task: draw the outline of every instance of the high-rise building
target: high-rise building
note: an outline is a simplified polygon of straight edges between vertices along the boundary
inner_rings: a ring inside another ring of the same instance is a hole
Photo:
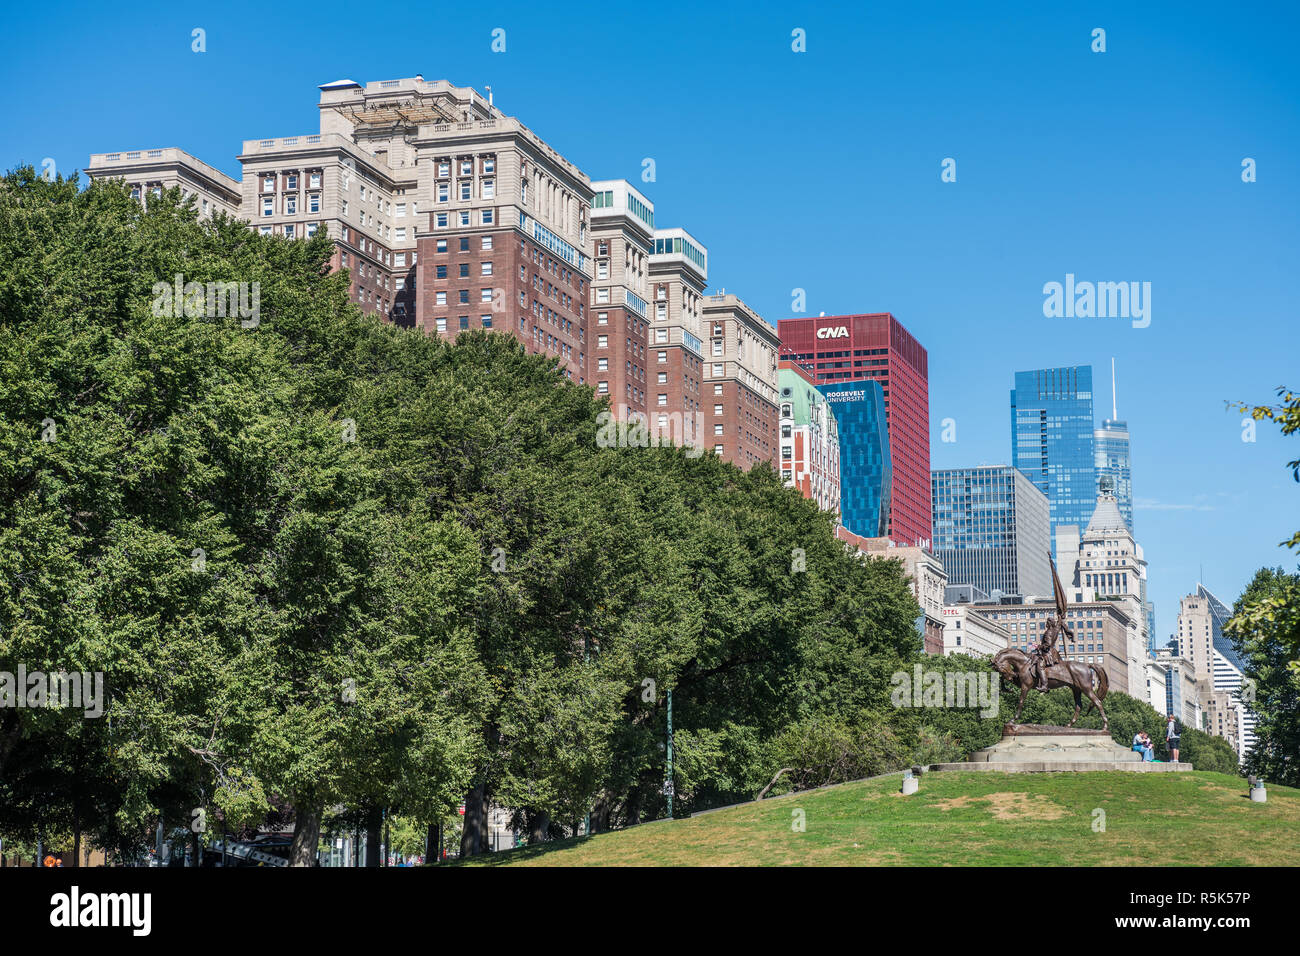
[[[766,462],[776,469],[778,460],[778,415],[777,358],[780,342],[773,326],[737,297],[722,290],[718,294],[707,296],[703,299],[702,330],[705,341],[704,376],[706,428],[711,426],[712,435],[706,435],[705,442],[717,455],[745,469],[759,462]]]
[[[1049,499],[1053,543],[1059,525],[1086,526],[1094,508],[1097,485],[1093,441],[1094,431],[1092,370],[1089,365],[1017,372],[1010,395],[1012,464],[1029,478]]]
[[[1081,535],[1077,526],[1064,524],[1057,527],[1055,549],[1059,573],[1069,601],[1110,601],[1122,605],[1129,623],[1128,641],[1125,653],[1130,673],[1138,674],[1148,658],[1147,607],[1143,600],[1147,568],[1142,549],[1124,523],[1114,496],[1104,483],[1096,498],[1094,510],[1087,526]]]
[[[889,436],[883,390],[878,381],[847,381],[820,384],[819,388],[829,404],[835,417],[840,443],[840,501],[841,523],[848,531],[869,538],[888,538],[893,480]]]
[[[817,384],[833,402],[830,389],[862,391],[864,382],[875,382],[881,387],[888,434],[891,487],[886,497],[883,491],[867,491],[865,498],[888,498],[887,534],[895,542],[908,545],[925,544],[931,540],[929,443],[928,355],[918,341],[889,313],[781,319],[778,323],[782,346],[789,358],[811,369]],[[857,444],[853,423],[839,414],[842,445],[842,499],[846,502],[857,493],[853,483],[865,480],[848,472],[853,459],[849,449]],[[847,523],[849,511],[845,504],[846,526],[857,533],[875,535],[874,529],[860,530]]]
[[[171,147],[166,148],[91,155],[88,170],[90,179],[121,178],[129,184],[133,197],[147,207],[149,198],[160,195],[161,190],[180,187],[183,198],[194,197],[197,211],[201,218],[209,218],[219,212],[239,217],[242,202],[239,182],[182,150]]]
[[[1176,647],[1179,655],[1192,662],[1198,681],[1211,681],[1213,674],[1213,621],[1207,599],[1198,595],[1188,595],[1181,599],[1177,624]]]
[[[950,585],[972,585],[988,595],[1047,596],[1054,594],[1049,565],[1049,511],[1046,496],[1017,470],[1006,465],[937,470],[932,475],[933,553],[943,562]]]
[[[829,403],[813,383],[811,375],[795,363],[781,361],[778,367],[780,448],[781,474],[786,486],[798,488],[804,496],[816,502],[821,509],[838,513],[840,508],[840,456],[837,424]]]
[[[703,293],[708,279],[708,253],[704,246],[683,228],[655,229],[649,263],[649,317],[651,325],[647,340],[647,367],[654,379],[651,392],[653,396],[652,419],[661,435],[665,426],[673,427],[676,415],[680,415],[686,442],[697,448],[714,447],[718,436],[718,423],[704,413],[706,402],[711,412],[716,401],[716,385],[704,385],[704,348],[702,338]]]
[[[1254,746],[1257,717],[1243,696],[1244,675],[1238,667],[1215,647],[1213,657],[1213,688],[1216,695],[1225,695],[1235,723],[1232,729],[1240,756],[1244,758]]]
[[[1238,670],[1242,670],[1245,664],[1230,638],[1223,632],[1223,626],[1232,616],[1232,611],[1202,584],[1198,582],[1195,596],[1204,599],[1210,615],[1212,645],[1228,662]]]
[[[1130,449],[1130,436],[1126,422],[1114,419],[1106,419],[1100,428],[1094,429],[1094,461],[1096,473],[1100,481],[1107,481],[1117,500],[1117,505],[1128,529],[1133,531],[1133,508]]]
[[[592,311],[596,319],[591,325],[586,380],[595,386],[597,395],[607,395],[618,420],[643,419],[646,413],[669,413],[667,372],[661,372],[664,388],[655,388],[647,379],[647,352],[649,264],[654,242],[654,205],[625,180],[592,182],[593,198],[590,221],[593,246]],[[657,396],[647,402],[648,390]]]
[[[1112,416],[1093,432],[1095,470],[1099,481],[1107,481],[1111,491],[1116,498],[1119,510],[1130,532],[1134,531],[1130,432],[1126,422],[1118,419],[1114,362],[1112,358],[1111,378],[1112,382]]]
[[[656,229],[653,202],[623,179],[595,182],[528,128],[473,89],[416,77],[366,83],[342,80],[319,86],[319,133],[244,141],[239,182],[175,148],[93,155],[91,177],[125,179],[142,202],[172,185],[195,197],[201,213],[230,212],[263,234],[303,239],[323,232],[335,243],[330,268],[348,272],[351,301],[370,313],[450,339],[472,328],[513,335],[530,353],[554,357],[561,374],[608,397],[617,419],[642,421],[660,439],[709,448],[741,467],[778,460],[776,357],[780,342],[773,327],[734,295],[706,296],[707,249],[682,228]]]

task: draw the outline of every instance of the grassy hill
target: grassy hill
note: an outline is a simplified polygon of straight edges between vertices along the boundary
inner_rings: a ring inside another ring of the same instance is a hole
[[[743,805],[683,820],[654,822],[626,830],[494,854],[471,861],[476,865],[687,865],[1202,865],[1300,865],[1300,790],[1269,785],[1267,804],[1251,803],[1244,779],[1216,773],[1143,774],[1120,772],[1017,774],[944,772],[924,775],[919,794],[901,796],[899,775],[864,781]],[[1104,811],[1105,832],[1094,831],[1095,810]],[[807,830],[795,833],[796,810],[802,811]]]

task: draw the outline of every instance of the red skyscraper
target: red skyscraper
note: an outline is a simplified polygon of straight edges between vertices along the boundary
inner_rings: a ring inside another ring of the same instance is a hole
[[[898,544],[913,545],[931,538],[931,498],[927,352],[890,313],[854,315],[780,319],[778,325],[783,355],[812,370],[817,385],[868,380],[879,381],[884,391],[892,473],[889,537]]]

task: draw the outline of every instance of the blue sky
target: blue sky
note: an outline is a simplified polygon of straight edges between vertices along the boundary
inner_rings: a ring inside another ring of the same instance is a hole
[[[0,46],[0,166],[53,159],[63,173],[85,165],[90,152],[177,145],[235,176],[241,140],[316,131],[318,84],[346,77],[362,82],[417,74],[494,90],[497,106],[525,122],[593,178],[629,178],[654,200],[660,226],[684,225],[709,247],[711,286],[737,293],[771,321],[791,314],[792,289],[806,289],[808,313],[892,311],[929,350],[933,467],[1007,462],[1010,448],[1008,395],[1016,369],[1092,363],[1101,414],[1109,414],[1110,358],[1117,359],[1119,412],[1133,430],[1136,534],[1147,551],[1160,638],[1173,631],[1178,599],[1202,580],[1230,604],[1258,566],[1296,563],[1277,543],[1300,527],[1300,489],[1283,465],[1300,447],[1264,423],[1251,444],[1224,399],[1269,400],[1277,384],[1299,387],[1300,322],[1294,298],[1300,255],[1300,62],[1293,54],[1300,17],[1294,5],[1102,4],[940,4],[907,10],[761,4],[610,4],[402,5],[393,27],[373,23],[388,8],[323,1],[311,7],[234,2],[180,10],[174,5],[68,3],[10,8]],[[1082,280],[1151,282],[1151,326],[1137,330],[1125,319],[1045,319],[1042,286],[1068,273]],[[190,52],[194,27],[206,29],[207,53]],[[957,182],[940,182],[940,163],[957,159]],[[940,442],[941,421],[956,419],[957,442]],[[1244,157],[1257,161],[1258,182],[1240,180]],[[490,51],[492,29],[506,30],[506,52]],[[1092,30],[1106,29],[1106,53],[1092,53]],[[645,157],[655,159],[656,182],[639,182]],[[795,28],[806,30],[807,52],[790,50]]]

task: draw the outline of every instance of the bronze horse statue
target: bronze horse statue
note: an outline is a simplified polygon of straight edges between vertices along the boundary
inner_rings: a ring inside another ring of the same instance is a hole
[[[1047,682],[1049,690],[1056,687],[1070,687],[1075,703],[1074,715],[1066,726],[1072,727],[1080,715],[1082,698],[1086,693],[1091,708],[1094,704],[1102,717],[1104,730],[1108,730],[1108,718],[1101,703],[1108,691],[1108,679],[1104,668],[1074,661],[1062,661],[1047,668]],[[1014,720],[1018,722],[1028,693],[1035,685],[1029,655],[1016,648],[1006,648],[997,652],[991,662],[1004,681],[1020,687],[1020,696]]]
[[[1034,658],[1016,648],[1008,647],[997,652],[991,662],[1003,680],[1020,688],[1020,696],[1014,720],[1018,723],[1028,691],[1035,686],[1035,662],[1046,669],[1046,689],[1069,687],[1074,695],[1075,711],[1067,726],[1072,728],[1080,715],[1082,696],[1087,695],[1091,709],[1094,704],[1103,719],[1103,730],[1108,730],[1108,719],[1101,702],[1108,693],[1108,678],[1104,667],[1062,660],[1055,651],[1055,642],[1062,634],[1073,640],[1073,633],[1066,624],[1067,599],[1050,551],[1048,555],[1051,568],[1057,616],[1049,616],[1039,647],[1043,653]]]

